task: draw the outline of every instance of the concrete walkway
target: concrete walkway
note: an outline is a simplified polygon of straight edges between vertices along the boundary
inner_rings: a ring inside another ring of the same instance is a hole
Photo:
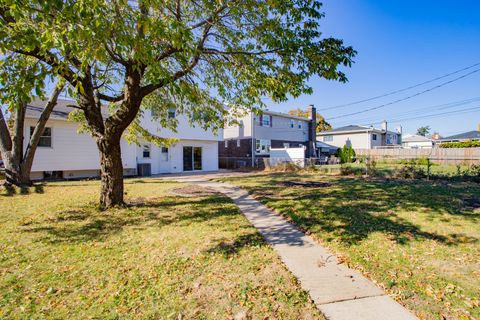
[[[317,306],[326,317],[333,320],[354,319],[360,320],[365,319],[417,319],[411,313],[384,293],[380,288],[359,273],[339,263],[335,256],[286,220],[273,212],[256,200],[241,188],[218,182],[208,181],[209,176],[179,176],[172,179],[212,188],[228,196],[235,202],[246,217],[259,231],[268,243],[271,244],[287,267],[301,283],[302,288],[306,290]]]

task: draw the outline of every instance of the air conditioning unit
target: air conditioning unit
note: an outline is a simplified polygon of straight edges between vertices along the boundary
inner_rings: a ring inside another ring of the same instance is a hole
[[[145,163],[141,164],[138,164],[137,167],[137,172],[138,176],[151,176],[151,164],[149,163]]]

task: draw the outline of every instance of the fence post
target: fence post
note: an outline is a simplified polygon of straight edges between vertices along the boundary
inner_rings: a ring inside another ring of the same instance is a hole
[[[430,158],[427,157],[427,180],[430,180]]]
[[[366,172],[366,176],[368,176],[368,163],[369,159],[368,155],[365,159],[365,166]]]

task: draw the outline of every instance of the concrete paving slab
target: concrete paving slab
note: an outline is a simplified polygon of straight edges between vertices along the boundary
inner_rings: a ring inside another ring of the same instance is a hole
[[[341,302],[319,305],[319,308],[328,319],[344,320],[359,319],[382,320],[388,319],[389,320],[394,320],[417,319],[413,315],[408,312],[405,308],[387,296],[379,296],[377,297],[372,297],[354,300],[350,300]]]

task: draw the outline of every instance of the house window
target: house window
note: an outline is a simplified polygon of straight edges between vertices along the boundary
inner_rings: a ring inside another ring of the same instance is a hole
[[[295,126],[294,121],[295,120],[290,120],[290,127],[293,128],[294,128],[294,124]]]
[[[164,161],[168,161],[168,150],[170,150],[166,147],[161,147],[161,160]]]
[[[143,145],[143,158],[150,158],[150,145]]]
[[[168,111],[168,119],[174,119],[176,116],[176,109],[172,107],[173,108],[169,108]]]
[[[256,153],[259,154],[269,154],[271,145],[271,141],[270,140],[266,140],[260,139],[261,140],[256,140]]]
[[[237,147],[240,147],[241,144],[240,139],[237,139],[236,143],[237,141]]]
[[[298,121],[298,129],[301,129],[302,128],[302,124],[301,121]]]
[[[333,136],[331,135],[326,135],[328,136],[324,136],[323,139],[324,142],[329,142],[333,141]]]
[[[45,127],[43,132],[39,140],[38,147],[51,147],[52,145],[52,131],[50,127]],[[35,127],[30,127],[30,136],[32,136],[35,129]]]
[[[268,116],[263,116],[262,119],[262,126],[270,126],[271,124],[271,116],[267,115]]]
[[[372,134],[372,140],[376,141],[377,139],[377,134]]]

